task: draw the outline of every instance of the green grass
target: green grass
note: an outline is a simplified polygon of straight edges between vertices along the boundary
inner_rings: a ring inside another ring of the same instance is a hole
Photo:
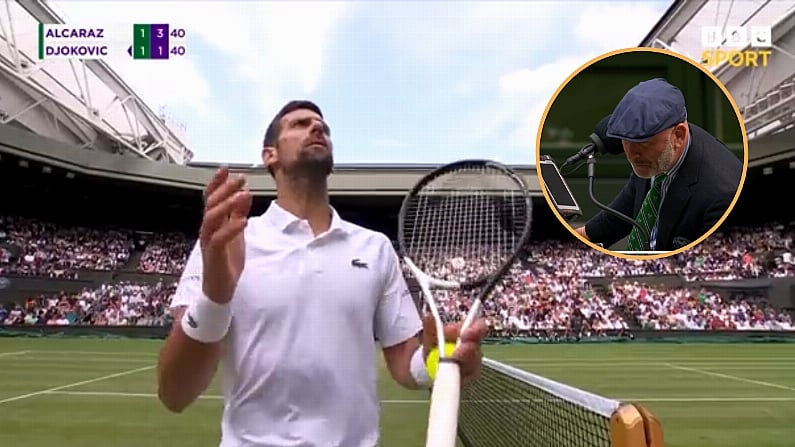
[[[611,398],[642,403],[662,420],[668,447],[791,447],[795,435],[795,344],[661,344],[635,343],[609,344],[487,346],[485,355],[552,379]],[[170,415],[157,401],[154,367],[161,341],[141,340],[50,339],[9,339],[0,339],[0,446],[51,447],[105,446],[124,447],[217,446],[221,408],[218,383],[214,383],[206,396],[181,415]],[[423,446],[428,393],[401,390],[382,373],[382,447]]]

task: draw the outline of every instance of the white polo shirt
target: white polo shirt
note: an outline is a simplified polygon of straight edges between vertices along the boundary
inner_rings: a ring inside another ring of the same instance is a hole
[[[379,440],[379,399],[377,395],[378,374],[376,337],[382,346],[392,346],[415,336],[421,328],[421,321],[402,274],[396,254],[387,236],[342,220],[334,209],[330,230],[315,237],[307,223],[281,208],[274,201],[263,215],[251,218],[245,231],[246,251],[245,267],[232,301],[233,318],[222,361],[224,405],[221,447],[373,447]],[[197,243],[190,255],[172,302],[172,307],[184,306],[201,293],[201,254]]]

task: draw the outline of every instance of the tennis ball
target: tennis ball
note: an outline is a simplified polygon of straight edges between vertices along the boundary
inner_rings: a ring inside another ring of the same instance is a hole
[[[427,358],[426,363],[426,368],[431,379],[435,379],[435,375],[438,367],[439,361],[439,351],[437,347],[433,347]],[[456,347],[456,344],[448,341],[445,345],[445,351],[446,357],[451,357]]]

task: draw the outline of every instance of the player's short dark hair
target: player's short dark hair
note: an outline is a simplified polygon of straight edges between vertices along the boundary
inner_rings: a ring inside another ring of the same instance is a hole
[[[306,100],[293,100],[284,105],[274,117],[268,127],[263,142],[263,146],[275,146],[281,131],[281,119],[286,115],[297,110],[306,109],[317,113],[322,119],[323,115],[319,107],[313,102]]]
[[[271,121],[266,131],[263,141],[263,147],[273,146],[275,147],[281,132],[281,119],[286,115],[297,110],[305,109],[315,112],[323,119],[323,115],[321,109],[313,102],[306,100],[292,100],[283,106]],[[273,170],[269,167],[266,167],[272,176],[274,176]]]

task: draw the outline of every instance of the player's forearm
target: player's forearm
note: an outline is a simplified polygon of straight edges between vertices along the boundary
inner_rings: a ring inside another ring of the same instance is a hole
[[[421,346],[418,339],[412,338],[398,345],[383,349],[387,365],[393,380],[405,388],[412,390],[427,388],[427,385],[418,383],[414,376],[415,375],[412,371],[412,360],[416,351]],[[423,352],[423,360],[427,355]]]
[[[192,339],[185,334],[180,325],[181,314],[175,321],[173,329],[160,353],[158,368],[158,396],[163,405],[171,411],[177,413],[181,412],[193,402],[207,389],[216,371],[221,355],[221,342],[215,343],[202,343]]]

